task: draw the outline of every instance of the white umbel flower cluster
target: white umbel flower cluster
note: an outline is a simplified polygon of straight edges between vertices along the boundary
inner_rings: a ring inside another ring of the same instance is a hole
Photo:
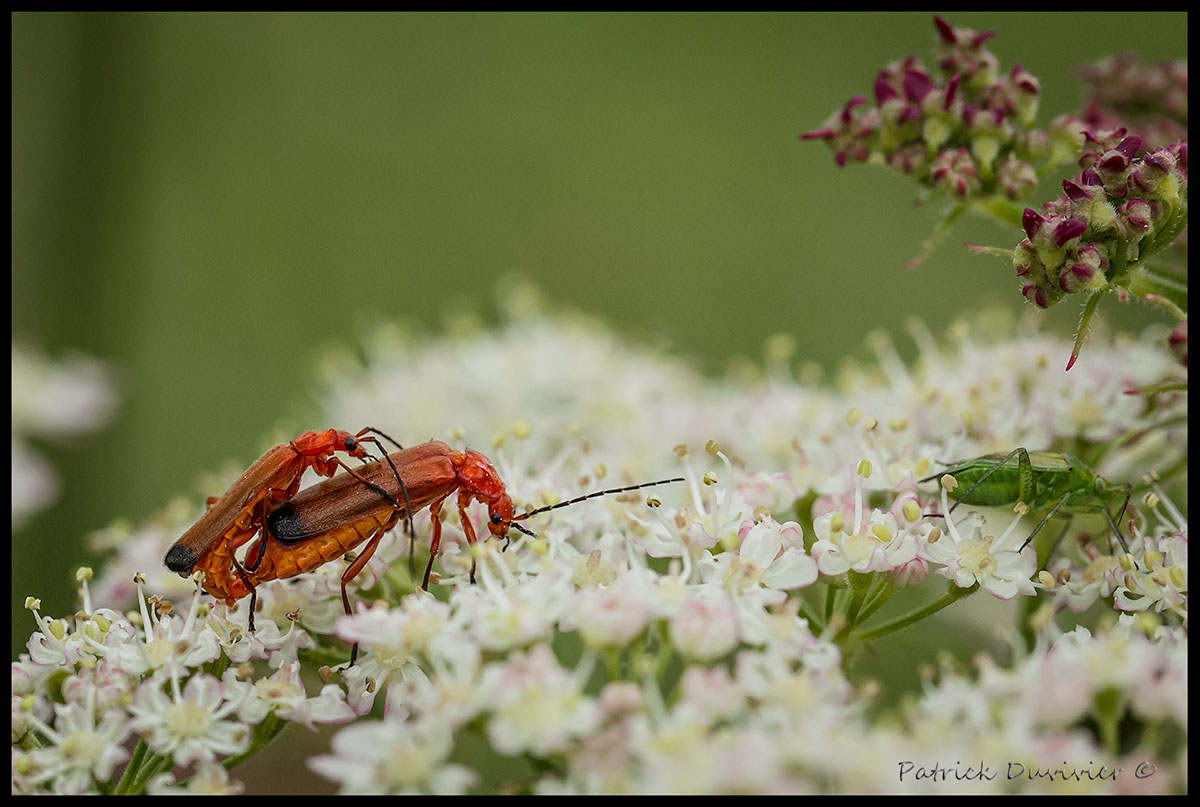
[[[95,589],[114,597],[142,563],[152,588],[187,607],[187,618],[145,609],[134,623],[108,612],[40,622],[30,657],[14,665],[14,740],[44,743],[14,761],[14,789],[81,792],[125,759],[94,754],[74,769],[61,760],[52,703],[39,686],[55,669],[116,677],[136,707],[123,721],[78,697],[88,720],[70,719],[96,736],[142,737],[152,753],[196,771],[186,783],[228,793],[238,787],[210,767],[222,755],[249,755],[278,725],[353,722],[308,766],[346,793],[1123,793],[1185,790],[1186,730],[1186,397],[1127,395],[1179,370],[1151,340],[1092,343],[1068,376],[1058,369],[1065,342],[1012,327],[1003,338],[979,339],[964,325],[940,342],[919,325],[912,328],[919,359],[906,364],[886,339],[874,338],[875,365],[843,372],[837,388],[799,381],[787,343],[773,341],[764,371],[713,381],[657,351],[634,347],[587,319],[526,316],[503,327],[420,341],[386,328],[368,345],[363,364],[338,355],[326,363],[320,427],[375,426],[409,444],[436,438],[487,453],[521,512],[601,489],[681,475],[685,482],[582,502],[523,521],[535,534],[468,545],[455,507],[444,508],[442,545],[429,593],[409,574],[408,537],[395,529],[349,588],[354,615],[343,615],[340,559],[299,577],[259,585],[255,634],[246,633],[246,599],[232,609],[180,588],[180,581],[149,566],[199,513],[170,509],[156,524],[105,539],[120,550]],[[946,486],[922,481],[950,463],[1019,447],[1087,455],[1100,479],[1134,483],[1140,497],[1121,519],[1130,553],[1109,544],[1105,519],[1076,506],[1068,536],[1048,558],[1020,546],[1043,513],[962,505],[951,515]],[[894,631],[929,653],[954,652],[955,624],[972,634],[1002,636],[1019,655],[1007,669],[983,660],[975,677],[948,667],[905,709],[895,680],[868,681],[857,670],[861,658],[895,653]],[[298,669],[341,662],[318,696],[307,696]],[[427,509],[415,518],[418,564],[425,563],[431,526]],[[156,793],[172,789],[165,770],[131,779]],[[1110,628],[1076,629],[1073,614],[1099,610]],[[469,508],[476,536],[489,536],[484,507]],[[1028,605],[1015,622],[1003,599]],[[975,608],[949,607],[980,590]],[[359,648],[354,666],[336,637]],[[256,676],[258,659],[278,672]]]

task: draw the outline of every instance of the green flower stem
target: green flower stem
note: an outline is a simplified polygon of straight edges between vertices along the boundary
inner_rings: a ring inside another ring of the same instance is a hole
[[[909,270],[914,269],[924,262],[950,233],[953,224],[968,208],[967,204],[961,202],[954,205],[936,225],[928,238],[923,242],[917,255],[904,265],[904,269]]]
[[[1143,260],[1157,252],[1170,246],[1186,228],[1188,223],[1188,210],[1185,202],[1181,210],[1172,213],[1164,226],[1154,233],[1148,244],[1143,244],[1140,256]]]
[[[255,727],[250,745],[247,750],[222,761],[222,765],[229,771],[260,751],[278,737],[290,722],[280,718],[273,712],[269,712],[262,722]]]
[[[848,631],[860,622],[859,615],[862,606],[872,585],[871,576],[850,571],[852,597],[846,609],[847,625],[843,630]]]
[[[1093,713],[1095,717],[1099,736],[1104,746],[1115,756],[1119,754],[1119,724],[1124,711],[1124,706],[1120,693],[1114,689],[1107,689],[1096,694],[1093,707]]]
[[[872,629],[864,631],[855,635],[855,639],[862,642],[867,642],[875,640],[915,623],[943,609],[978,590],[978,584],[964,589],[951,583],[948,592],[940,598],[925,605],[905,615]]]
[[[810,628],[815,635],[819,635],[825,625],[818,615],[803,598],[799,598],[801,603],[800,609],[803,616],[809,623]]]
[[[1089,298],[1081,315],[1073,348],[1066,369],[1070,370],[1077,358],[1081,350],[1090,326],[1090,321],[1104,292],[1093,292]]]
[[[149,780],[164,769],[168,770],[173,767],[173,759],[170,755],[162,756],[153,753],[149,759],[140,769],[129,790],[130,794],[142,794]]]
[[[115,795],[124,795],[130,793],[129,788],[135,780],[140,769],[148,748],[144,738],[139,740],[120,780],[115,786]]]
[[[895,587],[888,581],[886,575],[878,575],[869,592],[858,615],[858,623],[862,624],[867,620],[881,607],[887,602],[895,591]]]
[[[972,211],[1019,229],[1023,226],[1022,219],[1024,206],[1001,196],[994,196],[988,199],[975,199],[971,204]]]
[[[1152,294],[1165,299],[1175,306],[1180,312],[1176,315],[1186,319],[1187,305],[1187,281],[1143,264],[1138,264],[1129,271],[1129,289],[1132,294],[1144,298]]]

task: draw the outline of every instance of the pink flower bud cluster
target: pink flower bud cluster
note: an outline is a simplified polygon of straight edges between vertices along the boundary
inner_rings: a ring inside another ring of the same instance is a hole
[[[1174,221],[1186,208],[1187,174],[1187,143],[1176,143],[1147,152],[1140,159],[1135,157],[1142,144],[1140,137],[1120,129],[1103,132],[1084,131],[1083,172],[1062,184],[1064,195],[1043,205],[1040,212],[1027,207],[1022,222],[1027,237],[1014,249],[1013,265],[1021,284],[1022,296],[1040,308],[1047,308],[1073,293],[1101,290],[1114,280],[1109,268],[1114,261],[1133,262],[1164,246],[1153,239],[1157,233],[1175,234]]]
[[[1083,112],[1083,119],[1095,129],[1124,127],[1140,135],[1147,147],[1187,139],[1187,62],[1166,60],[1154,65],[1139,65],[1136,53],[1126,53],[1079,68],[1077,75],[1091,86],[1092,93]]]
[[[965,198],[1000,193],[1014,201],[1031,191],[1036,183],[1036,162],[1043,162],[1050,153],[1047,136],[1031,128],[1040,92],[1038,80],[1018,65],[1005,75],[1000,75],[997,58],[983,46],[994,33],[952,28],[946,20],[934,16],[939,38],[938,65],[940,77],[927,70],[916,55],[885,66],[875,77],[873,108],[864,95],[854,96],[819,129],[799,135],[801,140],[826,140],[839,167],[850,161],[864,162],[874,156],[919,181],[955,197]]]

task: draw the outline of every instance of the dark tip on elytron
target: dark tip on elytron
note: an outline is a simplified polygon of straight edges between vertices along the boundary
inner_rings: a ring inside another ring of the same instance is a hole
[[[186,575],[191,572],[199,557],[192,553],[187,547],[176,545],[171,547],[166,556],[164,562],[168,569],[182,575]]]

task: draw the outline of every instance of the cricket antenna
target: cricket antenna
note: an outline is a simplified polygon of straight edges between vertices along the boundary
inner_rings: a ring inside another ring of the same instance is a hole
[[[515,523],[541,513],[575,504],[591,498],[620,493],[665,484],[686,481],[682,476],[618,488],[603,490],[594,492],[552,505],[547,506],[523,513],[513,518],[512,526],[528,534],[532,534],[526,529]]]

